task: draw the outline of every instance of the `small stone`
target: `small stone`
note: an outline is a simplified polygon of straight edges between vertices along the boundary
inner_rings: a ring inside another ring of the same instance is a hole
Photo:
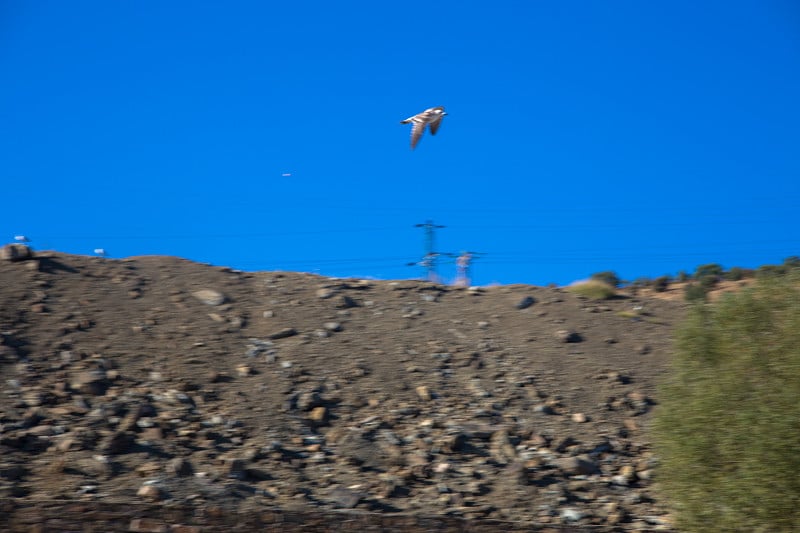
[[[122,431],[117,431],[110,436],[101,446],[101,451],[108,454],[114,455],[127,453],[126,452],[131,448],[135,442],[135,438],[134,434]]]
[[[346,295],[341,295],[338,299],[336,307],[340,309],[348,309],[360,306],[355,300],[350,297]]]
[[[628,486],[630,482],[629,478],[623,475],[619,474],[612,477],[611,480],[613,484],[621,486]]]
[[[315,408],[310,411],[309,415],[309,419],[313,422],[317,424],[322,424],[327,422],[328,416],[328,411],[326,407],[319,406]]]
[[[225,302],[226,298],[223,294],[215,290],[209,289],[204,289],[196,291],[191,294],[197,299],[203,303],[210,306],[219,306]]]
[[[463,433],[459,432],[451,435],[446,436],[441,446],[443,451],[447,453],[451,453],[463,451],[465,449],[467,442],[467,436]]]
[[[60,452],[64,452],[72,450],[77,450],[81,448],[80,442],[76,439],[68,437],[64,437],[56,442],[55,449]]]
[[[533,297],[527,296],[521,300],[517,303],[516,307],[517,309],[522,310],[526,309],[530,307],[535,303],[535,299]]]
[[[602,513],[609,515],[617,512],[620,503],[612,501],[605,504],[602,508]]]
[[[421,385],[415,388],[418,397],[423,401],[430,401],[432,397],[430,391],[427,386]]]
[[[627,394],[628,398],[635,402],[647,402],[647,396],[643,393],[640,391],[633,391]]]
[[[161,463],[157,461],[148,461],[136,467],[135,472],[143,477],[152,477],[158,474],[161,470]]]
[[[161,499],[163,495],[161,489],[152,484],[146,483],[140,487],[137,492],[137,496],[147,500],[155,502]]]
[[[239,458],[233,458],[225,461],[225,475],[229,478],[242,480],[246,478],[246,468],[245,461]]]
[[[236,370],[237,374],[241,377],[246,377],[251,375],[255,373],[253,368],[248,365],[244,364],[241,364],[236,367]]]
[[[571,416],[572,421],[576,423],[584,423],[588,421],[589,421],[589,419],[585,414],[581,413],[573,413]]]
[[[297,397],[296,404],[298,409],[305,411],[309,411],[324,404],[323,400],[319,393],[315,391],[301,394]]]
[[[140,438],[146,441],[157,441],[162,440],[164,436],[163,431],[160,427],[150,427],[140,432]]]
[[[22,397],[25,404],[31,407],[41,406],[45,401],[45,396],[43,392],[39,390],[31,390],[25,392]]]
[[[451,469],[452,464],[445,462],[441,462],[443,463],[438,463],[433,467],[433,471],[438,474],[443,474],[447,472]]]
[[[516,450],[510,439],[508,432],[501,429],[493,433],[491,437],[490,450],[491,457],[499,464],[504,465],[513,461],[516,457]]]
[[[554,460],[555,465],[564,472],[569,475],[592,475],[600,472],[598,465],[587,456],[581,455],[582,456],[565,457]]]
[[[584,518],[584,514],[575,509],[571,508],[566,508],[561,510],[559,515],[564,522],[575,522],[579,521]]]
[[[250,480],[257,481],[267,481],[273,479],[273,477],[268,471],[258,468],[246,468],[245,470],[246,478]]]
[[[336,294],[336,291],[330,288],[321,288],[316,291],[316,296],[321,299],[328,299],[332,297]]]
[[[563,453],[565,452],[578,443],[575,439],[568,435],[560,439],[554,443],[554,449],[559,453]]]
[[[618,475],[623,476],[630,481],[634,481],[636,478],[636,471],[632,465],[624,465],[620,470]]]
[[[334,332],[338,332],[343,330],[341,323],[337,322],[327,322],[324,324],[324,328],[329,331]]]
[[[274,340],[286,338],[291,337],[297,334],[297,332],[294,328],[288,327],[289,328],[284,328],[272,334],[268,335],[268,338]]]
[[[558,341],[565,343],[574,343],[581,342],[582,338],[578,333],[570,330],[563,329],[555,332],[555,336]]]
[[[105,371],[101,370],[82,371],[73,376],[70,382],[70,388],[75,391],[84,394],[96,396],[103,395],[107,389],[106,376]]]
[[[342,487],[336,487],[330,494],[330,498],[332,502],[336,507],[348,509],[353,508],[358,504],[362,497],[361,493]]]

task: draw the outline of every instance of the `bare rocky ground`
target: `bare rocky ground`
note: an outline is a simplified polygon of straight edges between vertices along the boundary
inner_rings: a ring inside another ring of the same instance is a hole
[[[414,281],[335,279],[289,272],[242,272],[169,257],[142,257],[118,260],[44,252],[26,260],[0,260],[0,530],[163,531],[269,530],[626,531],[671,530],[669,515],[653,489],[654,458],[647,431],[656,396],[655,385],[670,358],[672,328],[684,315],[684,303],[627,296],[596,303],[560,289],[518,285],[465,289]]]

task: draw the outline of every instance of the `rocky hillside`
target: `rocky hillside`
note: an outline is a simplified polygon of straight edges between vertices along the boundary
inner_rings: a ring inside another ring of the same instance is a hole
[[[93,514],[98,531],[211,531],[279,512],[302,518],[274,527],[289,531],[309,516],[331,527],[349,517],[380,525],[391,517],[425,517],[458,530],[487,530],[503,521],[502,529],[670,530],[670,521],[652,488],[653,458],[647,432],[657,382],[670,358],[672,328],[684,313],[683,303],[625,297],[596,303],[558,289],[518,285],[464,289],[413,281],[337,279],[287,272],[242,272],[169,257],[142,257],[118,260],[43,252],[31,258],[9,252],[0,264],[0,502],[0,522],[13,529],[28,530],[34,522],[57,529],[73,513],[116,505],[123,513]]]

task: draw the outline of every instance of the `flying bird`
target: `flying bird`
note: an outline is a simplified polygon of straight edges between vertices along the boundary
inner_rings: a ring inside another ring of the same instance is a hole
[[[412,123],[411,138],[411,148],[414,149],[424,133],[426,126],[430,129],[431,135],[435,135],[441,123],[442,119],[446,114],[443,106],[438,106],[427,109],[420,113],[402,121],[401,124],[405,124]]]

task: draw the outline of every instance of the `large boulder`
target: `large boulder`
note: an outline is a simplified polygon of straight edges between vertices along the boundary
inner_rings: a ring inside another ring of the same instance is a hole
[[[0,259],[11,261],[20,261],[32,259],[34,254],[31,248],[23,244],[7,244],[0,249]]]

